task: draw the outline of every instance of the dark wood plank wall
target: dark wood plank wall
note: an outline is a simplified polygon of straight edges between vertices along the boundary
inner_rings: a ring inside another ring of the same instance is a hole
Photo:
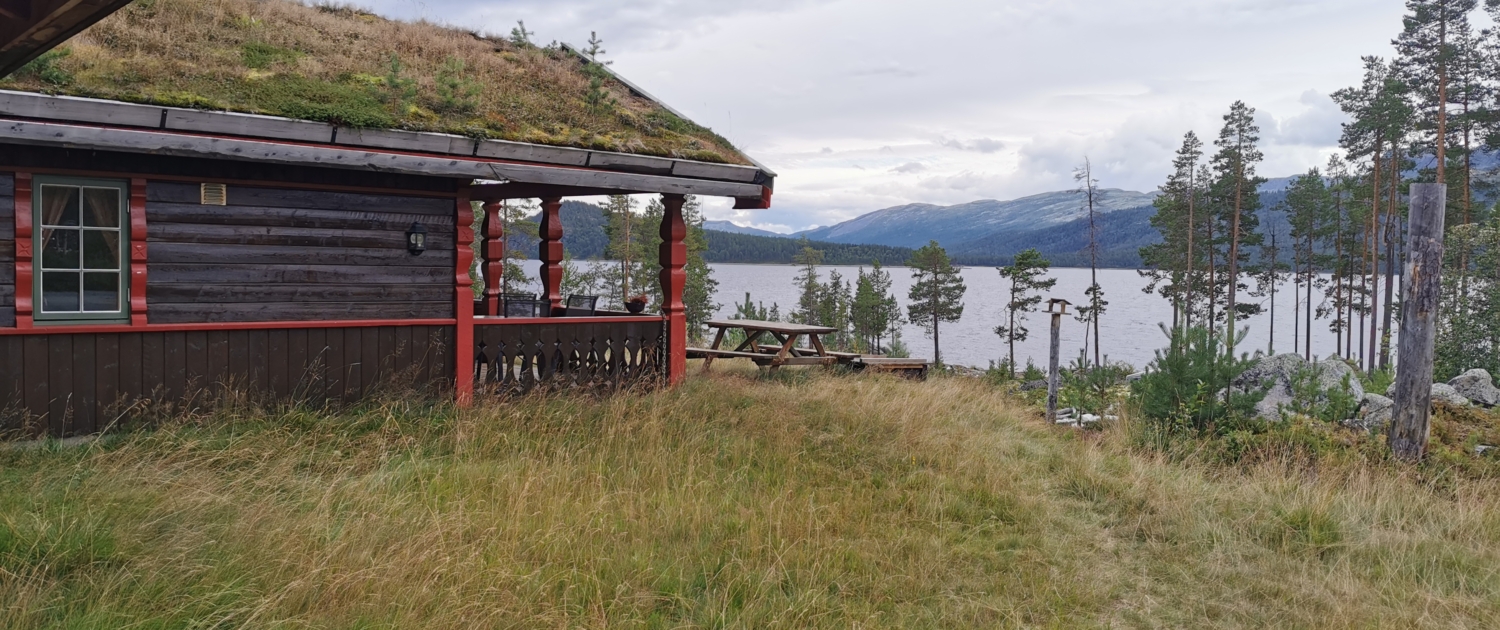
[[[147,315],[152,323],[281,321],[291,320],[453,318],[453,275],[455,256],[454,200],[447,198],[368,194],[229,185],[227,206],[201,205],[199,184],[151,181],[147,185],[148,258]],[[413,256],[406,247],[406,233],[413,223],[422,223],[428,230],[428,251]]]
[[[0,327],[11,327],[15,325],[15,263],[14,176],[10,173],[0,173]]]
[[[147,401],[188,409],[209,406],[231,391],[252,401],[291,400],[317,405],[351,403],[381,387],[412,387],[437,393],[451,386],[454,368],[452,351],[455,331],[453,326],[383,326],[371,327],[61,334],[0,337],[0,433],[63,436],[93,433],[137,416]]]

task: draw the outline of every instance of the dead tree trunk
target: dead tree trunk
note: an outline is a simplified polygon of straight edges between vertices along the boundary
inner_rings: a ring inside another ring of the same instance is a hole
[[[1409,462],[1419,461],[1425,453],[1429,433],[1431,388],[1433,375],[1435,322],[1439,303],[1446,201],[1446,184],[1412,184],[1408,234],[1407,260],[1404,268],[1394,405],[1388,443],[1396,458]]]

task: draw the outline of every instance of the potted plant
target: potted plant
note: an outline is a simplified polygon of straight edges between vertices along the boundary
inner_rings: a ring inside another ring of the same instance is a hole
[[[647,295],[643,293],[628,298],[625,304],[626,310],[633,314],[639,314],[643,312],[649,299]]]

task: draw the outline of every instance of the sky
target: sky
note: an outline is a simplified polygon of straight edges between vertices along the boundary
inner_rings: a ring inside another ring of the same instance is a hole
[[[1072,170],[1088,158],[1102,187],[1149,191],[1162,184],[1183,134],[1192,129],[1207,141],[1217,136],[1224,114],[1236,99],[1256,108],[1265,157],[1260,175],[1289,176],[1325,163],[1336,150],[1343,115],[1328,95],[1360,81],[1362,55],[1390,56],[1390,40],[1401,30],[1401,0],[767,0],[363,0],[356,3],[395,19],[425,19],[503,35],[522,19],[537,41],[582,45],[593,31],[602,39],[613,69],[700,124],[710,127],[778,174],[771,210],[737,211],[716,200],[706,203],[706,216],[785,233],[840,222],[877,209],[910,203],[956,204],[981,199],[1010,199],[1075,187]]]

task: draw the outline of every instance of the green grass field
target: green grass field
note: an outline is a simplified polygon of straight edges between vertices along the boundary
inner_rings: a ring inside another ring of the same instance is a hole
[[[1133,450],[1124,427],[1086,434],[1045,426],[1036,413],[978,381],[944,377],[925,382],[801,373],[771,380],[731,369],[666,392],[605,398],[537,398],[462,409],[391,400],[343,412],[223,410],[78,446],[0,451],[0,628],[445,628],[628,627],[843,628],[904,627],[1498,627],[1500,617],[1500,487],[1488,480],[1419,481],[1416,474],[1377,463],[1295,464],[1275,460],[1229,469]]]

